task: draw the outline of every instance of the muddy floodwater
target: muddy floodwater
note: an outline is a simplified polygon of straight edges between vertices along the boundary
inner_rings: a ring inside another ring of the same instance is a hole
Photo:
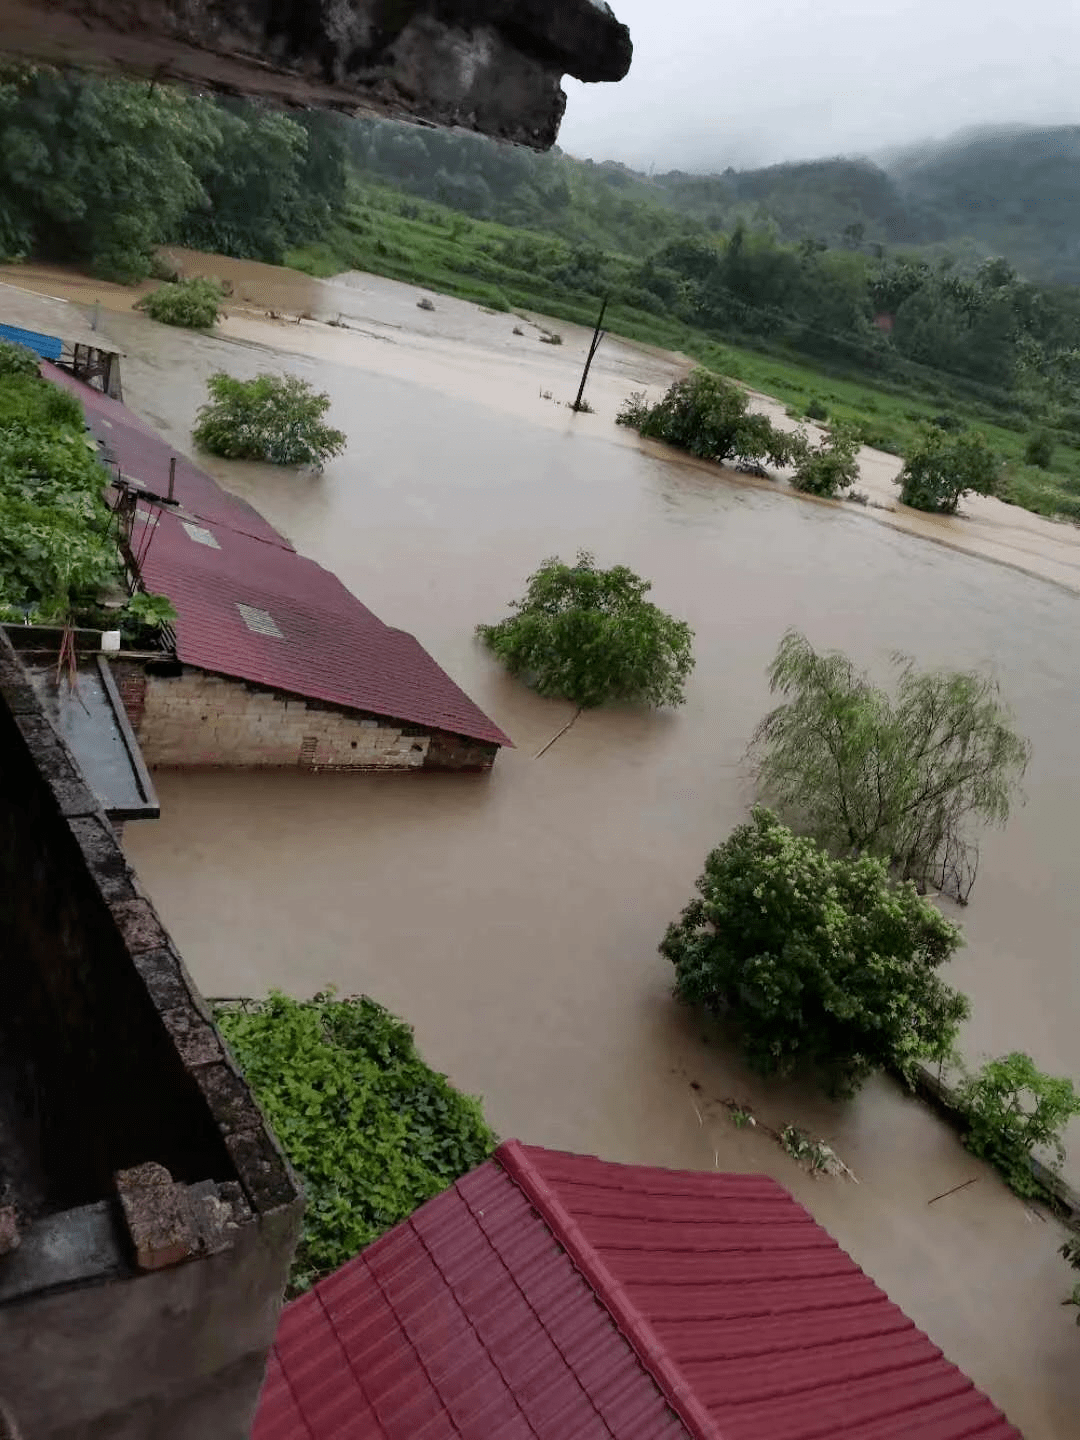
[[[920,1103],[878,1080],[847,1106],[749,1077],[702,1024],[674,1005],[658,939],[690,895],[705,854],[744,817],[751,794],[743,750],[769,699],[764,671],[786,627],[797,624],[817,647],[839,647],[883,676],[896,649],[924,664],[992,668],[1034,749],[1023,804],[1003,831],[986,834],[973,902],[960,916],[968,941],[948,976],[974,1000],[962,1045],[970,1061],[1023,1048],[1045,1069],[1080,1079],[1080,763],[1080,552],[1076,531],[986,501],[965,520],[942,521],[795,498],[774,483],[748,483],[645,444],[612,424],[619,401],[632,389],[660,390],[681,362],[605,340],[589,390],[594,416],[569,412],[587,336],[562,324],[563,346],[541,344],[536,324],[436,296],[434,313],[416,309],[419,290],[360,275],[325,285],[261,267],[201,260],[234,281],[234,308],[215,337],[188,336],[124,312],[131,293],[38,270],[12,278],[104,306],[102,325],[123,349],[126,400],[185,449],[210,370],[290,369],[328,390],[350,448],[320,475],[210,462],[209,467],[391,624],[410,629],[515,742],[487,777],[158,774],[162,820],[129,828],[124,843],[205,993],[234,996],[325,987],[368,992],[413,1023],[425,1056],[483,1102],[499,1133],[621,1160],[700,1168],[768,1170],[786,1185],[1030,1437],[1080,1437],[1080,1335],[1059,1301],[1070,1285],[1057,1226],[1017,1202]],[[695,627],[697,666],[680,713],[589,712],[539,760],[533,756],[570,716],[570,706],[539,699],[501,673],[472,637],[475,622],[500,617],[538,561],[584,547],[651,577],[656,601]],[[827,1140],[858,1179],[812,1179],[760,1131],[735,1129],[722,1101],[740,1099],[774,1127],[792,1120]],[[874,503],[889,506],[894,459],[866,454],[863,486]],[[1069,1174],[1080,1179],[1080,1134],[1073,1132]]]

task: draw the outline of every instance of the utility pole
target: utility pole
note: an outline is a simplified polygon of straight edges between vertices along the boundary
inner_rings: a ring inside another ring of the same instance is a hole
[[[577,396],[572,408],[576,412],[581,410],[586,382],[592,361],[600,343],[604,336],[602,326],[609,297],[605,296],[603,301],[584,368]]]

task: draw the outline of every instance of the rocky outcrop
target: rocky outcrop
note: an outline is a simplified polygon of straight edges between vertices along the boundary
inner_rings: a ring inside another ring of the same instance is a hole
[[[280,102],[388,115],[444,126],[459,126],[540,149],[554,143],[566,100],[559,81],[567,73],[584,81],[617,81],[627,73],[633,52],[628,31],[601,0],[50,0],[46,24],[38,0],[0,0],[0,47],[11,56],[179,81],[225,92],[264,96]]]

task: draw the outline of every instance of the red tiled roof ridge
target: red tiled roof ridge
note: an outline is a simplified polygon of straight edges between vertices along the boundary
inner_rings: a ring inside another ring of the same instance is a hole
[[[547,1180],[542,1176],[519,1141],[511,1139],[500,1144],[492,1157],[505,1171],[531,1203],[614,1322],[677,1415],[695,1440],[726,1440],[652,1328],[607,1266]]]

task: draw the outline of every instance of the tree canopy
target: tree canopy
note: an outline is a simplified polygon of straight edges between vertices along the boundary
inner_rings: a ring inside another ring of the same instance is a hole
[[[590,553],[581,550],[573,566],[551,557],[529,578],[525,597],[513,603],[514,614],[498,623],[478,625],[476,633],[513,674],[522,676],[541,695],[568,699],[581,708],[592,708],[608,702],[634,702],[673,707],[683,703],[685,682],[693,667],[692,630],[645,599],[652,585],[623,565],[601,570]]]
[[[892,882],[882,860],[834,858],[812,839],[796,835],[760,806],[707,860],[694,898],[667,932],[659,949],[676,967],[675,991],[680,1000],[723,1016],[735,1026],[747,1063],[762,1072],[786,1074],[801,1065],[815,1070],[833,1093],[851,1093],[876,1069],[894,1066],[906,1071],[917,1061],[947,1055],[968,1009],[967,998],[948,987],[935,972],[961,943],[960,931],[909,884]]]
[[[674,382],[660,401],[650,407],[640,393],[630,397],[617,417],[619,423],[638,430],[642,435],[680,447],[700,458],[721,463],[732,458],[753,466],[767,460],[778,467],[787,464],[799,449],[798,438],[778,429],[763,415],[750,412],[748,394],[731,380],[699,368],[684,379]]]
[[[0,201],[0,257],[36,256],[91,264],[102,275],[125,282],[148,274],[154,245],[177,240],[232,254],[281,261],[286,245],[319,237],[344,202],[345,158],[340,121],[324,115],[287,115],[252,102],[212,100],[166,85],[101,79],[10,63],[0,68],[0,158],[5,183]]]
[[[903,503],[919,510],[950,514],[955,513],[960,499],[969,492],[992,496],[999,488],[1001,465],[984,436],[977,431],[965,430],[954,434],[937,425],[923,427],[918,442],[905,454],[904,465],[898,478]]]
[[[769,672],[771,688],[786,699],[760,723],[751,744],[761,794],[793,822],[838,855],[881,857],[903,878],[966,898],[974,881],[978,852],[968,828],[971,822],[1004,825],[1030,756],[1030,745],[1016,733],[995,681],[977,672],[921,672],[904,656],[893,657],[897,676],[893,695],[879,688],[842,653],[818,653],[798,630],[785,634]]]
[[[266,372],[247,382],[218,371],[208,378],[209,401],[200,408],[192,435],[199,446],[224,458],[262,460],[275,464],[319,466],[346,447],[346,434],[323,423],[323,417],[331,404],[328,394],[314,391],[308,382],[293,376],[275,376]]]
[[[166,284],[142,297],[136,304],[136,308],[144,310],[151,318],[165,324],[194,329],[208,329],[216,322],[223,297],[222,287],[210,278],[196,277]]]

